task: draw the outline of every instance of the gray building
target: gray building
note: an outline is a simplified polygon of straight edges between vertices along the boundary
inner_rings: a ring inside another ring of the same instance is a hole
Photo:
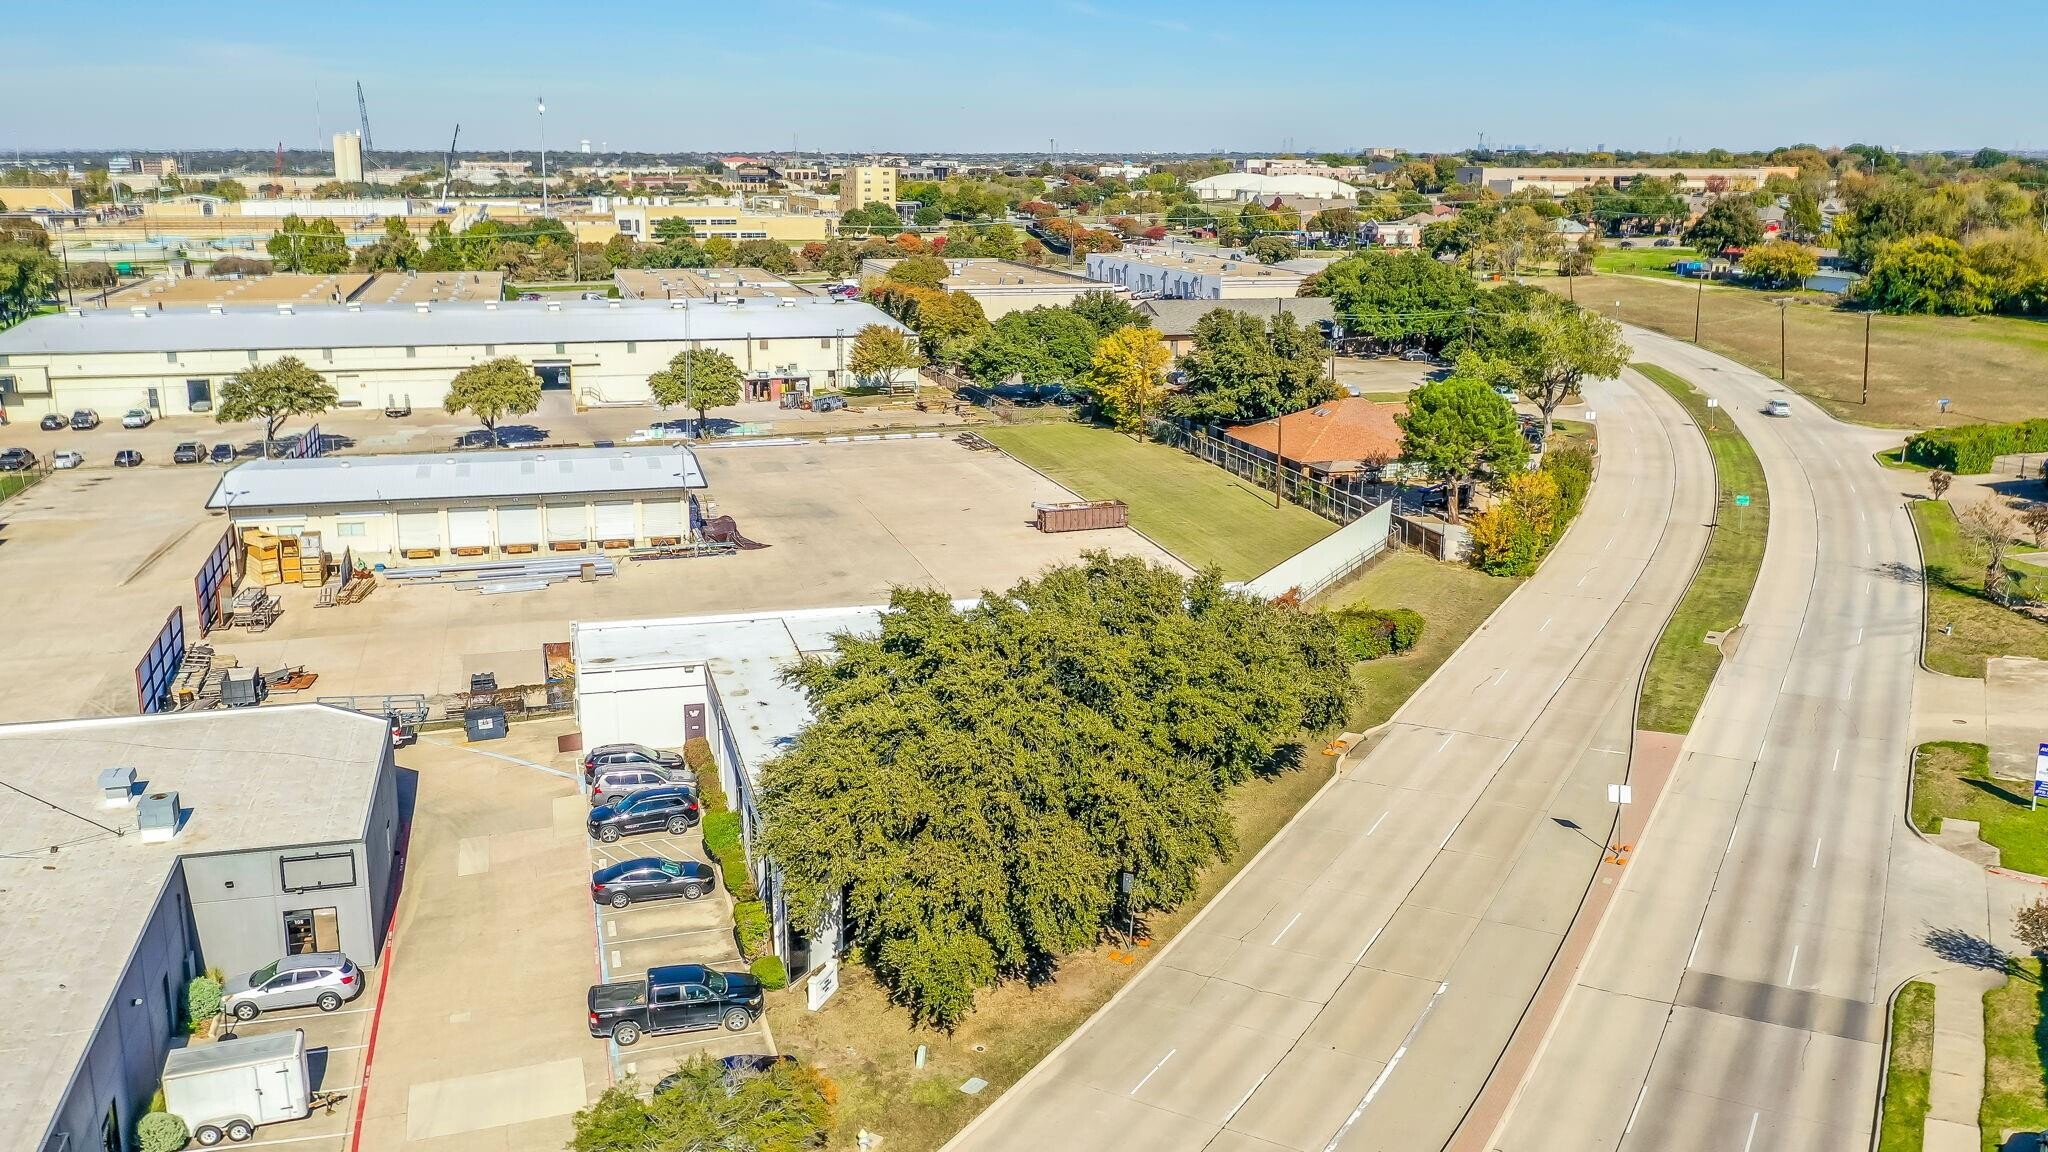
[[[180,1027],[185,982],[211,966],[236,975],[292,952],[339,948],[361,964],[375,964],[395,895],[393,875],[403,821],[385,721],[312,704],[248,710],[50,722],[0,726],[0,938],[0,1004],[0,1152],[126,1152]]]

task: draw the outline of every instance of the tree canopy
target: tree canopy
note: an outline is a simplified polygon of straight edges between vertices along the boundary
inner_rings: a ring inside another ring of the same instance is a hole
[[[857,334],[847,361],[848,370],[863,381],[878,381],[885,386],[892,385],[898,372],[920,368],[924,359],[913,339],[881,323],[864,326]]]
[[[815,1071],[791,1062],[777,1062],[764,1071],[732,1075],[718,1061],[699,1054],[680,1065],[669,1084],[643,1102],[636,1084],[629,1082],[610,1086],[596,1102],[575,1114],[569,1152],[808,1152],[826,1146],[835,1123],[831,1092]]]
[[[1215,570],[1189,578],[1136,558],[1093,553],[961,609],[939,590],[898,588],[875,636],[840,635],[829,659],[811,659],[787,672],[817,717],[762,773],[762,847],[782,870],[792,918],[810,923],[844,892],[847,930],[882,983],[922,1021],[950,1027],[970,1011],[976,992],[1007,978],[1049,979],[1065,954],[1091,945],[1122,916],[1116,877],[1128,868],[1134,875],[1130,909],[1138,916],[1175,907],[1194,893],[1201,870],[1234,850],[1228,790],[1252,775],[1288,766],[1303,734],[1325,731],[1342,720],[1349,682],[1333,625],[1324,616],[1225,590]]]
[[[1856,285],[1855,298],[1883,311],[1976,315],[1990,310],[1994,306],[1993,281],[1969,265],[1963,246],[1953,240],[1930,234],[1910,237],[1885,245],[1871,265],[1867,277]]]
[[[1522,312],[1511,320],[1515,338],[1511,338],[1509,358],[1516,371],[1518,391],[1541,411],[1545,436],[1550,432],[1554,410],[1577,393],[1585,377],[1603,378],[1616,377],[1627,360],[1628,349],[1617,322],[1553,297],[1548,306]]]
[[[892,282],[927,288],[939,288],[950,273],[950,267],[945,259],[932,255],[922,254],[903,258],[889,268],[884,278]]]
[[[469,412],[488,430],[495,429],[498,422],[506,417],[530,413],[538,407],[540,398],[540,382],[528,365],[514,357],[500,357],[465,368],[456,375],[444,400],[444,410],[450,414]]]
[[[1746,251],[1741,264],[1743,275],[1758,286],[1768,288],[1798,287],[1818,269],[1818,260],[1815,254],[1803,245],[1787,240],[1772,240]]]
[[[1410,393],[1408,410],[1395,418],[1403,430],[1403,458],[1424,468],[1433,477],[1447,484],[1449,492],[1448,514],[1455,523],[1459,515],[1458,485],[1473,479],[1497,479],[1523,470],[1529,453],[1512,406],[1481,379],[1454,375],[1445,379],[1423,383]]]
[[[1387,347],[1420,346],[1438,352],[1464,331],[1476,288],[1467,272],[1419,252],[1364,251],[1336,262],[1306,280],[1300,294],[1330,297],[1339,321],[1351,335],[1367,337]]]
[[[261,418],[265,423],[265,454],[267,458],[279,427],[290,417],[316,415],[333,407],[340,400],[337,391],[321,374],[295,357],[285,356],[273,362],[244,369],[223,384],[215,412],[216,422],[226,424]]]
[[[1685,232],[1685,241],[1705,256],[1716,256],[1729,249],[1746,250],[1761,243],[1765,235],[1764,226],[1751,197],[1740,194],[1726,194],[1716,198],[1699,218]]]
[[[1172,356],[1162,337],[1150,328],[1130,326],[1111,331],[1097,346],[1085,382],[1095,394],[1102,409],[1118,431],[1135,434],[1145,431],[1145,419],[1158,407],[1164,393],[1164,371]]]
[[[1170,407],[1176,415],[1201,422],[1250,423],[1301,410],[1335,397],[1339,391],[1328,373],[1322,339],[1314,329],[1301,326],[1289,312],[1270,318],[1219,308],[1196,321],[1192,347],[1179,361],[1182,389]]]
[[[307,222],[294,213],[281,220],[278,230],[265,244],[278,271],[327,274],[349,269],[351,259],[344,235],[332,220],[322,217]]]
[[[696,411],[699,434],[703,431],[708,408],[739,404],[742,393],[743,373],[730,355],[715,349],[687,349],[676,354],[666,368],[649,376],[649,388],[656,402],[664,407],[680,406]]]
[[[1140,311],[1127,300],[1106,289],[1097,289],[1081,293],[1066,305],[1067,309],[1089,321],[1101,336],[1106,337],[1117,330],[1128,327],[1150,328],[1150,317]]]
[[[989,387],[1020,376],[1025,384],[1073,384],[1089,369],[1100,334],[1092,322],[1068,307],[1041,307],[1002,315],[975,343],[963,357],[963,365],[970,378]]]

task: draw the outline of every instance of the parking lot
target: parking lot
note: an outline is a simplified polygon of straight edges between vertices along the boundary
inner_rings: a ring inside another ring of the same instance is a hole
[[[219,1042],[273,1035],[297,1029],[305,1031],[310,1086],[318,1106],[306,1120],[258,1128],[255,1139],[233,1146],[239,1148],[289,1144],[310,1152],[325,1152],[346,1147],[369,1048],[369,1037],[378,1006],[381,970],[362,966],[364,992],[331,1014],[312,1007],[266,1012],[251,1021],[225,1020],[226,1032]]]

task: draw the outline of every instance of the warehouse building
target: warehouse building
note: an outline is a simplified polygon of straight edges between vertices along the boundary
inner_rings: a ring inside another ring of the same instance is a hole
[[[0,929],[14,945],[0,951],[0,1124],[9,1148],[29,1152],[124,1152],[158,1082],[173,1036],[181,1034],[185,984],[210,967],[240,975],[294,952],[340,950],[359,964],[376,964],[396,894],[393,879],[403,820],[386,721],[313,704],[284,707],[0,726],[0,825],[8,836],[0,858]]]
[[[945,290],[962,292],[976,299],[989,321],[1010,313],[1040,307],[1063,307],[1089,291],[1106,291],[1123,298],[1130,294],[1122,287],[1107,285],[1073,274],[997,258],[946,259],[949,271],[941,285]],[[862,260],[861,270],[864,275],[883,276],[900,260],[893,258],[873,258]]]
[[[261,276],[158,276],[109,294],[102,307],[123,310],[136,304],[165,309],[177,308],[309,306],[359,304],[401,304],[498,300],[503,296],[504,273],[496,271],[481,272],[277,273]]]
[[[760,268],[744,267],[690,269],[626,268],[614,270],[613,282],[622,298],[632,300],[665,300],[683,298],[723,301],[744,297],[762,300],[811,297],[812,291],[777,274]]]
[[[326,551],[374,564],[589,554],[644,545],[681,543],[690,533],[688,494],[707,485],[694,453],[684,446],[657,446],[447,454],[412,454],[250,461],[225,473],[206,506],[227,513],[237,529],[256,528],[283,538],[317,532]]]
[[[533,301],[328,307],[217,308],[162,312],[140,306],[124,311],[78,311],[35,317],[0,333],[0,408],[10,422],[87,407],[114,412],[142,406],[164,416],[209,411],[226,379],[251,366],[293,355],[319,372],[336,388],[343,406],[383,407],[394,397],[436,403],[460,370],[496,357],[515,357],[533,367],[545,390],[565,392],[588,405],[652,403],[647,379],[685,348],[716,349],[730,355],[748,378],[747,398],[771,401],[782,392],[831,390],[854,381],[845,364],[854,337],[867,325],[909,331],[869,304],[820,298],[738,299],[723,301]],[[902,369],[894,383],[910,384],[915,373]]]
[[[1127,248],[1116,252],[1088,254],[1086,268],[1089,279],[1128,290],[1134,297],[1203,300],[1294,297],[1306,277],[1302,272],[1266,265],[1254,260],[1187,249]]]

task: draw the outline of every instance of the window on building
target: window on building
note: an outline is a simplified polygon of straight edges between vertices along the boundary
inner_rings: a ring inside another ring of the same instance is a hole
[[[630,354],[637,352],[637,342],[633,341],[628,341],[626,344],[626,352]]]
[[[10,362],[8,355],[0,354],[0,367],[8,366]]]
[[[829,349],[831,346],[831,340],[828,338],[821,338],[818,342],[820,349]]]
[[[756,342],[759,349],[765,351],[769,349],[770,344],[767,339],[761,339]]]
[[[322,350],[322,355],[325,360],[331,362],[334,358],[334,350],[331,348],[326,348]]]
[[[554,343],[554,352],[558,355],[565,354],[565,345],[560,342]]]
[[[165,358],[167,363],[173,364],[177,363],[177,352],[165,352]]]
[[[250,350],[247,354],[249,364],[254,365],[259,363],[259,356],[258,352],[254,350]]]
[[[487,358],[495,357],[495,345],[491,344],[484,345],[484,353]]]
[[[416,346],[407,346],[405,349],[405,356],[408,358],[416,358]]]
[[[360,538],[366,536],[366,523],[361,521],[344,521],[336,523],[336,536],[346,538]]]
[[[10,394],[15,392],[17,388],[17,379],[12,375],[0,375],[0,395]]]

